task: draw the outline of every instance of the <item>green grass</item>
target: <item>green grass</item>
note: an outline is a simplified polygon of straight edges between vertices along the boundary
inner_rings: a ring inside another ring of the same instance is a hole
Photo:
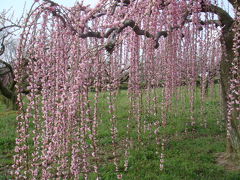
[[[118,135],[118,152],[120,159],[120,170],[123,174],[123,179],[130,180],[192,180],[240,180],[240,172],[234,171],[226,171],[223,167],[217,166],[216,161],[217,153],[225,151],[226,134],[222,117],[219,97],[218,93],[212,97],[208,97],[205,103],[205,113],[201,114],[200,109],[200,94],[198,89],[195,101],[195,110],[193,116],[195,117],[196,123],[193,127],[188,124],[190,124],[189,109],[189,98],[184,99],[185,103],[181,100],[174,99],[174,103],[181,106],[173,106],[173,113],[168,113],[168,124],[165,129],[160,128],[161,137],[167,139],[164,153],[165,155],[164,171],[159,171],[159,156],[155,153],[157,149],[162,148],[156,144],[155,135],[151,132],[141,133],[141,142],[137,142],[137,134],[135,129],[136,125],[136,121],[132,118],[130,124],[130,133],[133,143],[130,150],[129,163],[129,168],[127,172],[123,172],[123,159],[122,157],[124,152],[123,139],[126,135],[126,124],[128,116],[128,100],[126,91],[122,90],[117,99],[117,126],[119,130]],[[8,170],[13,161],[12,158],[15,139],[16,115],[16,111],[7,110],[3,104],[0,104],[0,130],[1,134],[0,139],[0,179],[8,179]],[[102,122],[98,130],[99,134],[99,144],[101,156],[100,163],[100,173],[103,180],[113,180],[117,178],[114,172],[113,158],[110,151],[112,151],[109,118],[110,116],[107,110],[106,93],[102,93],[100,100],[100,115]],[[155,116],[142,113],[142,121],[153,122],[161,118],[160,113]],[[203,125],[204,119],[207,119],[207,129]],[[187,91],[183,89],[185,96],[188,97]],[[93,175],[88,179],[95,179]],[[142,101],[146,101],[145,96]],[[220,126],[217,122],[221,122]]]
[[[8,171],[13,161],[12,159],[14,146],[15,146],[15,140],[16,132],[15,134],[16,126],[16,111],[8,110],[4,104],[0,103],[0,180],[5,179],[7,179],[8,175]]]

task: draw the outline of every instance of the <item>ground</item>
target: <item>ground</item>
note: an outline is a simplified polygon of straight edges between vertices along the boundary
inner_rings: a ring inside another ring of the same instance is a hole
[[[230,171],[217,164],[217,159],[220,153],[225,151],[226,137],[225,127],[221,111],[221,105],[219,95],[216,89],[214,96],[209,96],[204,104],[205,106],[205,113],[200,113],[200,107],[199,98],[195,100],[196,106],[194,116],[196,119],[196,125],[190,126],[189,111],[188,113],[189,106],[185,104],[185,111],[177,110],[178,113],[169,114],[167,128],[161,131],[162,136],[167,140],[165,150],[165,162],[163,171],[159,171],[159,159],[155,152],[156,146],[155,139],[151,133],[142,134],[140,143],[134,143],[130,151],[129,162],[129,168],[127,173],[123,172],[123,179],[160,180],[240,180],[240,171]],[[9,169],[13,161],[12,159],[15,140],[16,116],[16,111],[9,110],[3,103],[0,103],[0,130],[1,134],[0,139],[0,179],[12,179],[9,175]],[[110,153],[111,149],[111,137],[109,133],[109,124],[103,122],[107,122],[108,115],[106,110],[106,105],[103,99],[100,105],[102,109],[101,115],[103,124],[99,127],[99,144],[101,147],[102,155],[100,160],[101,164],[100,173],[104,180],[115,180],[117,176],[113,173],[114,167],[112,160],[113,159]],[[127,108],[126,104],[127,98],[126,91],[122,90],[119,95],[117,112],[119,133],[118,146],[121,152],[122,144],[121,135],[124,135],[127,116]],[[144,114],[143,117],[148,122],[155,121],[157,117]],[[120,163],[120,171],[124,169],[122,160]],[[133,141],[136,137],[136,132],[132,131]],[[207,120],[207,127],[203,126],[205,117]],[[131,127],[135,126],[132,123]],[[106,96],[104,93],[102,96]],[[182,103],[180,100],[178,103]]]

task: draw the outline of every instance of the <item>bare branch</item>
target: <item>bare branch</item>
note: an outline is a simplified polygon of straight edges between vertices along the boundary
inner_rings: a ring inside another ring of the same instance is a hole
[[[21,26],[16,24],[12,24],[12,25],[5,26],[0,28],[0,32],[6,29],[15,27],[20,28],[21,28]]]

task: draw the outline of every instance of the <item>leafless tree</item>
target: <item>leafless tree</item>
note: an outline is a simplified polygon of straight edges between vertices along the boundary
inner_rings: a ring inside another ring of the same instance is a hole
[[[20,23],[20,21],[15,21],[17,22],[12,21],[12,15],[8,16],[8,11],[4,11],[0,13],[0,93],[6,98],[12,102],[13,108],[16,108],[16,97],[15,88],[14,73],[14,60],[16,60],[16,55],[17,41],[15,37],[15,32],[19,30],[21,28]]]

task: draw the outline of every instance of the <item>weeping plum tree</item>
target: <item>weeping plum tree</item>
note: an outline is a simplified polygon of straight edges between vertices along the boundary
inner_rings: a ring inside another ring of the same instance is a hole
[[[145,0],[140,1],[132,0],[100,0],[95,8],[91,8],[80,3],[71,8],[64,7],[50,0],[36,1],[24,27],[18,49],[18,61],[16,65],[16,88],[18,92],[19,112],[16,144],[13,169],[13,175],[18,179],[75,179],[92,177],[101,178],[100,167],[103,148],[100,144],[98,134],[99,126],[103,123],[99,109],[102,93],[107,93],[107,108],[109,112],[108,121],[110,125],[109,131],[111,135],[111,150],[117,178],[121,179],[123,175],[128,169],[128,159],[133,139],[130,135],[133,130],[137,133],[136,143],[142,141],[142,134],[148,132],[152,133],[156,141],[156,153],[159,157],[159,166],[161,171],[164,166],[164,150],[167,139],[159,132],[167,126],[169,112],[175,108],[172,100],[174,96],[179,96],[177,87],[187,86],[190,98],[190,120],[192,125],[196,125],[196,119],[194,115],[194,98],[197,78],[201,74],[202,101],[205,97],[205,85],[209,68],[215,69],[220,66],[220,71],[224,111],[227,124],[227,137],[228,143],[227,154],[230,160],[234,157],[239,157],[239,68],[239,1],[229,0],[234,9],[236,16],[232,18],[222,7],[222,2],[206,0],[185,0],[181,1]],[[125,136],[120,138],[118,131],[117,100],[123,69],[128,69],[129,76],[128,85],[128,95],[129,99],[126,104],[129,116],[126,121]],[[30,92],[27,96],[28,101],[24,100],[22,81],[27,72]],[[145,120],[144,114],[150,114],[159,118],[152,123]],[[26,55],[30,59],[27,68],[23,68]],[[136,125],[136,130],[129,127],[133,121]],[[124,170],[118,168],[123,160]],[[207,121],[203,120],[202,124],[207,127]]]

